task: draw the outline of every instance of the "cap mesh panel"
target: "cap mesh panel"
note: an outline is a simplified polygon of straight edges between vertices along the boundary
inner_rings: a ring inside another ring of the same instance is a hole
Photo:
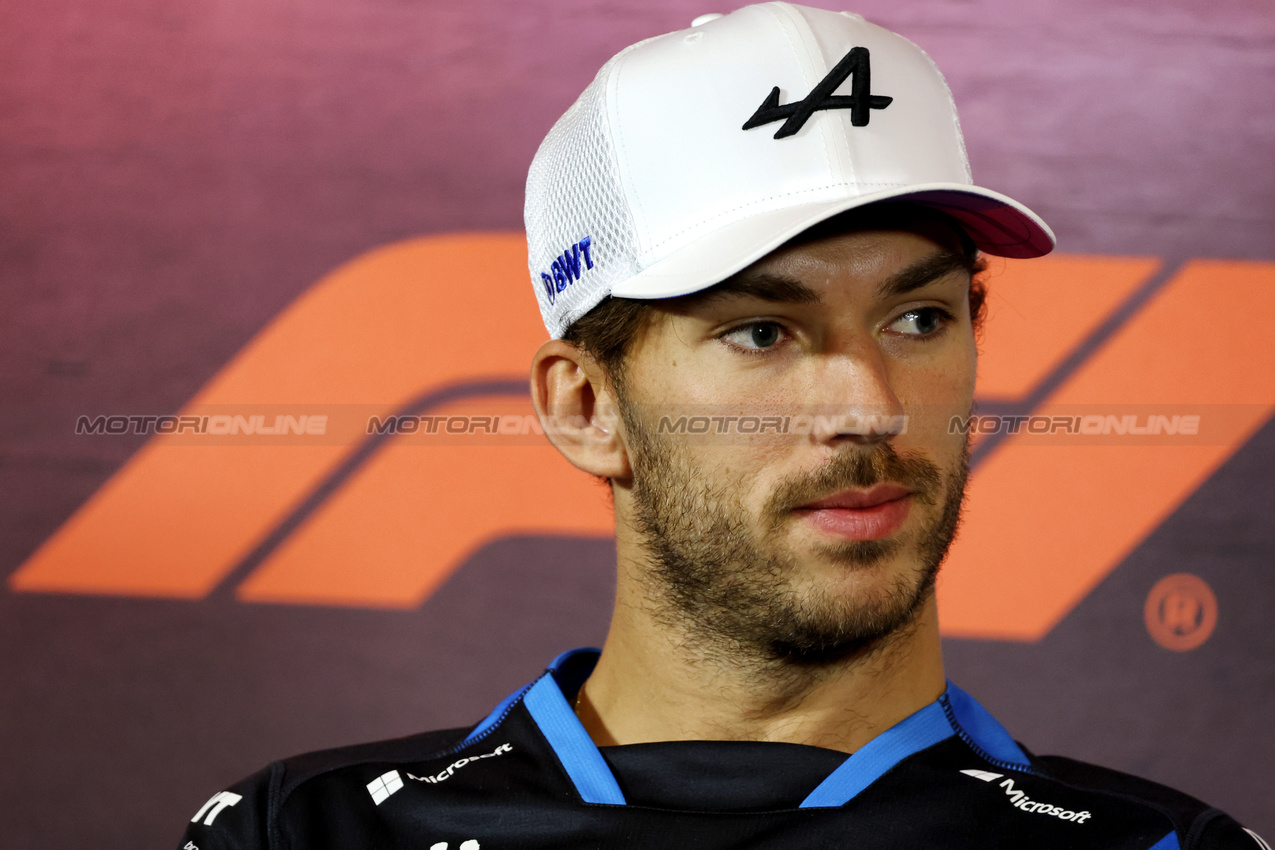
[[[614,285],[638,273],[637,248],[633,219],[622,189],[608,127],[605,94],[607,76],[622,53],[602,68],[597,77],[552,128],[536,154],[529,171],[524,214],[528,243],[529,270],[544,323],[554,338],[560,338],[567,327],[608,295]],[[541,273],[553,277],[552,262],[587,236],[594,268],[587,270],[581,256],[581,276],[559,293],[551,304]]]

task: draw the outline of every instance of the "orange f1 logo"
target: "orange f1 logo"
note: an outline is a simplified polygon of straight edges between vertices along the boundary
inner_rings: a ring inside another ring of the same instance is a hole
[[[233,406],[289,407],[246,425],[272,435],[303,415],[344,408],[373,412],[377,428],[356,417],[327,416],[323,440],[277,445],[260,440],[204,444],[179,434],[157,434],[8,580],[13,590],[200,599],[223,587],[243,601],[406,608],[417,607],[479,547],[513,534],[610,536],[610,507],[602,487],[570,467],[543,439],[422,445],[383,425],[390,418],[443,434],[461,417],[487,434],[535,426],[526,391],[526,363],[544,335],[527,294],[524,241],[518,234],[476,234],[417,239],[373,251],[336,270],[290,306],[193,398],[183,416]],[[1275,282],[1275,263],[1193,261],[1165,274],[1154,259],[1059,257],[994,266],[989,316],[980,363],[980,409],[1014,411],[1021,428],[979,430],[965,522],[939,583],[941,617],[946,635],[1032,641],[1041,638],[1268,420],[1275,409],[1275,386],[1248,378],[1275,372],[1275,340],[1264,334],[1222,333],[1199,318],[1209,303],[1259,303]],[[1137,430],[1139,411],[1197,410],[1200,435],[1185,442],[1084,438],[1085,428]],[[1068,419],[1080,437],[1069,441],[1040,438],[1031,422]],[[462,303],[439,298],[438,280],[464,280],[467,289],[489,295]]]

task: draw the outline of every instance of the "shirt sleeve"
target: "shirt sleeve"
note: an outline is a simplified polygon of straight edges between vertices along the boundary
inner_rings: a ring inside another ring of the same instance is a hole
[[[1198,817],[1192,827],[1188,841],[1184,844],[1185,850],[1271,850],[1271,846],[1256,833],[1243,827],[1231,817],[1215,808]]]
[[[177,846],[181,850],[274,850],[270,838],[270,789],[277,772],[277,765],[272,766],[212,795],[192,816]]]

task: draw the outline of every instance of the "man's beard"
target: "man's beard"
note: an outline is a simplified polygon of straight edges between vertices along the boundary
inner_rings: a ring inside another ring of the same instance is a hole
[[[652,567],[648,594],[661,618],[682,631],[698,652],[747,665],[751,662],[821,665],[862,654],[911,626],[932,594],[940,565],[957,531],[968,468],[968,442],[945,476],[933,462],[918,454],[900,455],[886,440],[868,446],[848,445],[816,471],[782,480],[765,503],[757,530],[741,497],[747,482],[715,481],[694,465],[684,448],[643,428],[626,404],[622,406],[634,472],[633,496],[637,529],[643,536]],[[820,546],[815,552],[848,573],[870,569],[900,555],[912,557],[887,588],[847,593],[841,582],[833,589],[802,572],[798,558],[781,541],[788,524],[798,520],[791,510],[851,488],[865,489],[884,482],[898,483],[913,491],[914,507],[939,505],[938,514],[914,533],[878,540],[846,541]],[[794,581],[803,578],[809,587],[803,592]]]

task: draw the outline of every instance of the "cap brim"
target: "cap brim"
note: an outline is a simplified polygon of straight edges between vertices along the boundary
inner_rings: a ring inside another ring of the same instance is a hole
[[[955,218],[982,252],[1012,258],[1033,258],[1049,253],[1056,244],[1054,234],[1041,218],[1022,204],[991,190],[960,184],[928,184],[872,193],[840,201],[794,206],[755,215],[708,233],[612,288],[612,296],[641,299],[673,297],[693,293],[719,282],[756,261],[809,228],[839,213],[883,201],[906,201],[939,210]]]

